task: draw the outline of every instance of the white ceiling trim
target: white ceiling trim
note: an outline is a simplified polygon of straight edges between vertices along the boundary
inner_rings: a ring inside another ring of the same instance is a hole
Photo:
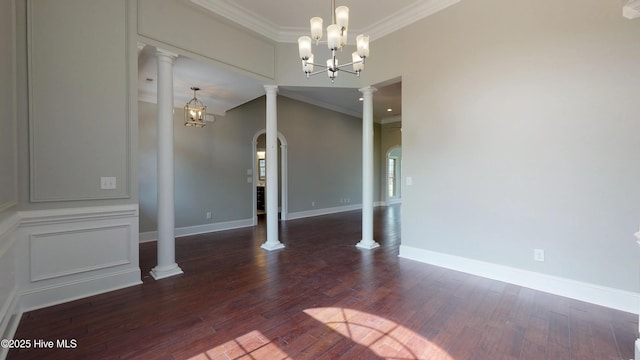
[[[436,13],[461,1],[462,0],[419,0],[411,5],[394,13],[364,29],[363,33],[368,34],[372,40],[378,39],[413,23]]]
[[[253,12],[239,5],[222,0],[192,0],[190,1],[208,10],[218,14],[243,26],[258,33],[262,34],[275,41],[279,41],[280,33],[279,26],[260,15]]]
[[[218,14],[247,28],[278,42],[289,43],[297,42],[298,37],[309,32],[308,28],[285,27],[275,24],[264,17],[237,4],[222,0],[190,0],[194,3],[208,10]],[[364,33],[369,35],[372,41],[382,37],[440,11],[461,1],[462,0],[417,0],[417,1],[360,31],[351,28],[351,34]]]
[[[380,121],[381,124],[387,124],[391,123],[400,122],[402,121],[402,119],[401,115],[398,115],[394,116],[385,118]]]

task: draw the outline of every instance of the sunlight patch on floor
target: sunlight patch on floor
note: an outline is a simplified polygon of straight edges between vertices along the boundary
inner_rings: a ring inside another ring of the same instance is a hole
[[[368,313],[346,308],[329,307],[325,308],[315,308],[303,310],[305,313],[345,337],[350,339],[354,342],[366,347],[379,357],[386,359],[410,360],[425,359],[454,360],[447,352],[415,332],[393,321]]]
[[[189,360],[236,360],[253,359],[258,360],[262,359],[267,360],[280,360],[291,359],[286,353],[281,350],[272,342],[257,330],[255,330],[236,338],[200,354],[190,358]]]

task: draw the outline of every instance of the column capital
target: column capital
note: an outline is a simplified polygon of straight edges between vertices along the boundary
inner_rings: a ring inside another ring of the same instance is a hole
[[[265,87],[264,88],[267,93],[277,93],[278,91],[278,85],[267,84],[263,86]]]
[[[360,88],[359,91],[364,94],[371,93],[372,93],[378,90],[376,88],[372,86],[368,86],[366,87]]]
[[[159,48],[156,48],[156,55],[159,59],[161,58],[170,59],[173,63],[177,59],[179,55],[175,53]]]

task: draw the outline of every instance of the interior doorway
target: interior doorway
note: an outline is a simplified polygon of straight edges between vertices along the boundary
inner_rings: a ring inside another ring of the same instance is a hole
[[[266,162],[270,160],[266,156],[266,130],[262,129],[255,134],[252,143],[253,184],[252,188],[253,198],[252,206],[253,212],[253,224],[258,225],[258,215],[262,215],[266,214],[266,183],[267,179],[266,174]],[[287,220],[288,213],[287,196],[288,192],[287,151],[287,143],[285,137],[278,131],[278,159],[277,157],[279,171],[278,182],[278,209],[281,220]]]

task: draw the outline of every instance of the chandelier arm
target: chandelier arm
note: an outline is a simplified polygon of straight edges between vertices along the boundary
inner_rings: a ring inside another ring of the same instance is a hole
[[[323,73],[324,74],[325,74],[327,70],[320,70],[310,73],[305,73],[309,76],[307,77],[312,76]]]
[[[315,66],[322,67],[324,69],[328,69],[329,67],[323,64],[320,64],[309,62],[307,60],[306,64],[307,64]]]
[[[341,64],[337,66],[337,69],[342,69],[344,67],[348,67],[348,66],[360,63],[364,63],[364,61],[360,61],[362,60],[358,61],[354,61],[349,63]]]
[[[356,72],[355,72],[345,69],[338,68],[338,70],[342,72],[342,71],[350,74],[357,75],[359,76],[360,75]]]

